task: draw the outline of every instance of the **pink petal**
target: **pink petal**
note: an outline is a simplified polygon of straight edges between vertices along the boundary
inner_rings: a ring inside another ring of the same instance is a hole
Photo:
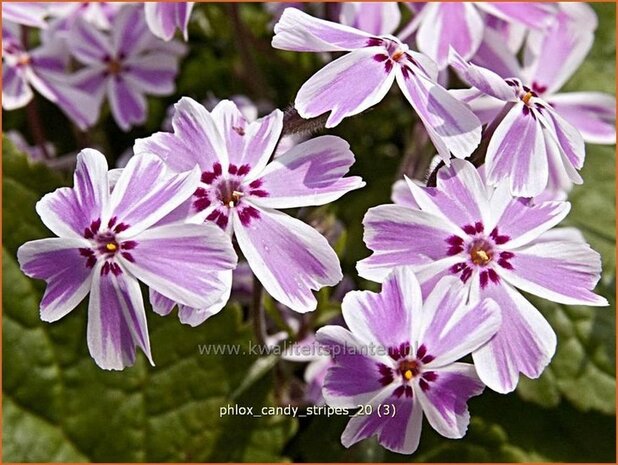
[[[608,304],[606,299],[595,294],[592,291],[600,278],[601,268],[601,257],[583,241],[562,240],[544,241],[541,236],[539,243],[535,243],[515,251],[515,256],[509,260],[514,270],[501,270],[501,276],[515,286],[525,291],[555,302],[571,305],[584,305],[603,306]]]
[[[351,27],[313,17],[295,8],[286,8],[281,17],[274,28],[275,34],[271,43],[274,48],[285,50],[318,52],[323,51],[340,51],[358,49],[367,46],[367,40],[374,36],[370,34]]]
[[[247,121],[234,102],[227,100],[222,100],[212,111],[212,117],[216,124],[219,132],[224,138],[231,163],[239,167],[246,164],[251,167],[246,179],[254,178],[261,173],[273,153],[280,138],[283,126],[283,113],[279,110],[275,110],[267,116],[251,122]]]
[[[477,117],[462,103],[457,100],[442,87],[426,78],[420,73],[407,73],[405,77],[399,67],[395,75],[400,88],[415,110],[423,123],[440,156],[448,162],[451,153],[458,158],[464,158],[470,155],[480,142],[481,130],[481,124]]]
[[[275,210],[256,208],[259,216],[246,223],[240,219],[236,212],[233,216],[233,226],[239,246],[254,273],[269,294],[278,301],[298,312],[312,311],[316,308],[317,302],[311,291],[337,284],[342,278],[338,257],[325,238],[314,229],[301,221]]]
[[[62,318],[77,306],[89,292],[92,279],[92,268],[86,267],[86,258],[80,254],[79,249],[90,245],[85,239],[74,239],[53,238],[27,242],[18,249],[17,256],[22,271],[29,277],[45,280],[48,285],[40,304],[41,316],[42,321],[52,322]]]
[[[203,170],[211,170],[215,163],[220,162],[226,171],[229,162],[225,143],[211,114],[199,103],[188,97],[182,97],[174,106],[174,114],[172,118],[173,133],[158,132],[148,138],[135,140],[134,153],[146,152],[152,153],[160,157],[173,171],[182,172],[193,169],[197,164]]]
[[[376,60],[375,56],[384,56],[384,47],[366,47],[347,54],[335,60],[328,64],[314,75],[300,88],[295,101],[295,107],[303,118],[315,117],[327,112],[331,112],[326,123],[327,128],[336,127],[344,118],[355,115],[380,102],[391,88],[395,77],[395,73],[386,69],[384,62]]]
[[[130,251],[131,258],[121,258],[127,268],[138,278],[154,290],[173,301],[195,308],[207,308],[219,301],[223,294],[229,294],[229,283],[221,280],[218,273],[235,267],[237,260],[229,237],[216,226],[209,224],[194,225],[190,224],[176,224],[152,228],[134,237],[137,246]]]
[[[189,172],[178,175],[169,174],[163,161],[153,155],[142,153],[132,157],[123,171],[115,186],[110,199],[110,212],[118,221],[128,225],[124,235],[134,235],[146,229],[163,218],[191,197],[198,185],[200,173],[197,168]]]
[[[283,155],[272,161],[260,175],[261,184],[260,189],[268,193],[266,197],[255,198],[255,202],[267,207],[276,208],[293,208],[307,206],[322,205],[336,200],[349,191],[360,188],[365,185],[360,177],[344,177],[354,162],[354,155],[349,149],[349,144],[344,140],[335,136],[321,136],[296,145]]]
[[[549,363],[555,352],[556,344],[556,335],[549,324],[536,308],[531,305],[518,291],[512,288],[509,284],[504,283],[501,285],[489,286],[483,295],[496,301],[502,311],[502,326],[495,336],[485,345],[473,353],[473,359],[478,375],[485,384],[493,390],[502,393],[508,393],[516,388],[520,372],[530,378],[538,378]]]
[[[616,144],[616,129],[615,125],[616,115],[616,99],[612,95],[594,92],[572,92],[550,96],[548,100],[557,113],[579,131],[586,142],[598,144]]]
[[[151,364],[153,364],[143,301],[138,281],[121,268],[121,274],[109,273],[102,275],[100,264],[94,270],[88,313],[87,341],[91,356],[101,368],[109,370],[121,370],[127,366],[133,365],[135,358],[135,348],[139,347],[143,350]]]
[[[449,48],[451,47],[466,59],[472,58],[481,43],[484,27],[483,21],[475,6],[469,3],[428,3],[424,9],[424,16],[417,33],[416,40],[419,50],[438,63],[439,69],[444,69],[448,63]]]
[[[516,196],[529,197],[540,194],[547,187],[548,173],[548,163],[541,125],[532,110],[526,112],[524,103],[517,103],[508,113],[496,129],[491,139],[487,150],[486,161],[488,182],[493,185],[504,179],[509,179],[511,193]]]
[[[471,397],[480,395],[483,391],[485,386],[478,376],[473,365],[465,363],[455,363],[433,371],[438,377],[430,384],[430,388],[426,390],[420,389],[415,389],[420,404],[431,426],[444,437],[455,439],[463,437],[468,427],[470,419],[467,402]]]
[[[74,176],[74,188],[60,188],[53,192],[44,196],[36,205],[36,209],[44,224],[57,236],[71,238],[83,238],[85,230],[94,221],[100,219],[108,203],[109,196],[107,174],[108,169],[107,162],[103,154],[93,149],[84,149],[77,155],[77,164]]]

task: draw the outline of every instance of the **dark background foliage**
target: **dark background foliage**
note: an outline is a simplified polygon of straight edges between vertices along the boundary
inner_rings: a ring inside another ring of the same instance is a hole
[[[609,308],[569,307],[535,300],[558,334],[558,353],[540,380],[522,380],[516,392],[505,397],[488,391],[470,402],[472,419],[467,436],[459,441],[443,439],[425,424],[419,450],[411,458],[388,453],[370,439],[345,450],[338,440],[348,418],[219,417],[219,407],[229,404],[271,406],[290,396],[303,367],[254,356],[202,356],[198,344],[241,344],[244,349],[253,338],[245,310],[236,302],[198,328],[182,326],[174,316],[163,318],[147,311],[156,368],[149,366],[141,353],[134,367],[119,373],[101,371],[89,357],[86,345],[85,304],[57,323],[50,325],[39,320],[38,305],[45,286],[22,275],[15,260],[16,249],[26,241],[50,235],[34,211],[35,202],[45,193],[71,182],[70,172],[55,171],[29,161],[5,140],[3,146],[3,461],[51,461],[595,461],[615,462],[615,147],[588,146],[583,185],[575,188],[569,197],[574,209],[565,222],[579,228],[603,258],[603,276],[597,290],[612,302]],[[137,139],[158,131],[168,106],[185,94],[198,100],[242,94],[272,107],[289,108],[300,85],[324,63],[319,55],[276,51],[271,48],[270,15],[258,4],[202,4],[195,7],[190,26],[190,51],[181,68],[175,96],[149,100],[149,119],[145,126],[123,134],[105,111],[98,126],[84,135],[74,130],[58,110],[40,98],[37,103],[45,122],[45,131],[60,153],[73,152],[84,146],[100,146],[112,164]],[[367,186],[326,207],[299,214],[337,216],[347,230],[337,246],[345,272],[355,279],[355,262],[369,254],[363,243],[361,219],[368,207],[389,202],[392,182],[406,172],[421,179],[432,155],[410,107],[396,88],[380,105],[358,117],[347,119],[332,132],[349,141],[357,159],[352,171],[367,180]],[[596,90],[615,92],[615,4],[594,4],[600,23],[593,50],[582,67],[566,86],[568,90]],[[4,130],[16,128],[28,135],[25,111],[3,112]],[[339,310],[322,290],[319,309],[311,321],[325,321]],[[356,279],[357,288],[375,288],[375,284]],[[274,303],[265,295],[264,305],[270,312]]]

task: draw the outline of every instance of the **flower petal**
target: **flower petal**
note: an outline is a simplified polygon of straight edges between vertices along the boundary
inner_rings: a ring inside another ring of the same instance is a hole
[[[501,276],[516,287],[549,300],[570,305],[584,305],[603,306],[608,304],[606,299],[595,294],[592,291],[600,278],[601,268],[601,256],[583,241],[561,240],[546,241],[541,239],[540,243],[534,243],[526,247],[518,249],[510,260],[513,270],[501,270]]]
[[[521,78],[523,73],[516,54],[509,48],[508,44],[500,33],[486,26],[483,40],[476,53],[473,59],[475,64],[492,71],[503,78]]]
[[[150,31],[156,36],[166,41],[172,40],[177,28],[183,32],[184,39],[187,40],[187,29],[189,18],[194,2],[179,2],[175,3],[159,2],[149,2],[144,4],[145,18]]]
[[[520,372],[530,378],[538,378],[553,356],[556,348],[556,336],[550,325],[536,308],[507,283],[487,287],[483,296],[491,298],[499,305],[502,312],[502,324],[500,329],[488,343],[473,353],[473,360],[480,379],[493,390],[502,393],[508,393],[515,389]]]
[[[351,27],[313,17],[295,8],[286,8],[274,28],[275,35],[272,40],[272,47],[283,50],[316,52],[323,51],[341,51],[358,49],[366,46],[368,39],[374,36],[367,33]]]
[[[489,221],[489,214],[488,189],[473,164],[463,160],[453,160],[450,167],[445,166],[439,169],[437,176],[437,188],[427,188],[419,187],[407,178],[408,185],[417,203],[423,211],[440,217],[445,221],[452,224],[456,228],[461,228],[466,225],[475,224],[481,220],[487,228]]]
[[[448,276],[441,279],[425,300],[421,317],[416,323],[418,327],[418,344],[425,346],[427,353],[435,358],[427,364],[433,368],[446,366],[462,358],[477,349],[490,340],[500,327],[500,310],[496,303],[490,299],[485,299],[479,303],[467,305],[469,289],[461,283],[459,278],[452,276]]]
[[[347,448],[361,440],[376,434],[378,435],[378,442],[387,449],[397,453],[412,454],[418,447],[422,425],[423,411],[421,406],[416,397],[411,398],[392,398],[393,387],[387,387],[366,405],[372,405],[372,413],[368,415],[355,415],[349,422],[341,437],[341,442]],[[396,413],[390,417],[377,414],[387,402],[391,405]]]
[[[416,38],[419,50],[434,60],[442,70],[448,65],[449,48],[451,47],[466,59],[472,58],[481,43],[484,27],[483,20],[473,3],[448,3],[429,3],[424,6],[424,17],[419,27]]]
[[[87,339],[90,352],[95,361],[101,368],[111,370],[120,370],[133,364],[135,360],[135,348],[139,347],[143,350],[151,364],[153,364],[144,307],[139,283],[120,266],[122,271],[119,275],[113,273],[101,274],[101,264],[94,269],[88,313]]]
[[[598,144],[616,144],[616,99],[612,95],[595,92],[571,92],[550,96],[548,100],[557,113],[578,130],[586,142]]]
[[[196,308],[206,308],[216,303],[224,294],[229,292],[229,282],[222,282],[216,273],[234,268],[237,260],[229,237],[216,226],[209,224],[196,225],[190,224],[172,224],[149,229],[134,237],[137,244],[130,252],[130,258],[122,255],[125,266],[138,278],[154,290],[176,302]]]
[[[259,218],[253,218],[248,222],[242,220],[236,212],[233,216],[233,226],[239,246],[254,273],[269,294],[278,301],[298,312],[305,312],[315,310],[317,302],[311,291],[320,289],[325,286],[333,286],[342,279],[342,275],[338,257],[325,238],[314,229],[301,221],[275,210],[256,208]]]
[[[452,49],[449,55],[449,64],[455,69],[462,80],[479,90],[488,95],[503,101],[512,101],[516,99],[516,91],[508,85],[502,77],[490,70],[468,62],[458,53]]]
[[[580,133],[557,113],[552,109],[546,109],[539,119],[547,127],[546,132],[556,144],[562,155],[565,163],[568,163],[569,167],[567,171],[579,170],[583,167],[585,156],[585,143]]]
[[[126,60],[126,64],[128,68],[123,74],[124,79],[130,84],[130,86],[140,92],[155,95],[168,95],[174,92],[175,86],[174,82],[178,69],[178,62],[177,58],[168,53],[158,52],[151,52],[151,53]]]
[[[223,100],[217,104],[211,113],[220,133],[224,138],[229,156],[229,162],[239,167],[243,165],[250,165],[250,170],[245,179],[252,179],[263,170],[275,149],[283,128],[283,113],[279,110],[275,110],[267,116],[251,122],[247,121],[234,102],[227,100]]]
[[[161,159],[146,153],[142,153],[133,156],[128,162],[116,184],[110,198],[110,210],[119,222],[125,223],[128,227],[125,235],[136,234],[154,224],[178,207],[193,194],[199,183],[199,171],[196,167],[193,171],[177,175],[173,175],[168,172],[164,163]]]
[[[423,304],[420,287],[417,279],[410,267],[399,267],[394,270],[383,283],[381,293],[366,291],[354,291],[347,293],[342,302],[342,310],[344,319],[351,332],[360,340],[367,344],[379,344],[385,351],[392,347],[398,347],[403,343],[412,343],[413,329],[420,324]]]
[[[448,163],[451,153],[458,158],[464,158],[470,155],[480,142],[481,132],[481,125],[479,120],[465,104],[457,100],[442,87],[436,83],[429,80],[420,73],[414,73],[408,72],[405,76],[399,67],[396,72],[396,78],[400,88],[422,121],[428,133],[440,156]]]
[[[562,87],[579,67],[588,53],[594,41],[594,31],[584,27],[561,11],[550,25],[540,30],[530,31],[526,46],[524,57],[526,66],[526,75],[533,86],[548,94],[552,94]]]
[[[33,97],[33,93],[24,76],[20,69],[16,67],[9,66],[3,63],[2,72],[2,105],[5,110],[11,111],[25,106]]]
[[[226,170],[228,166],[228,157],[225,143],[211,114],[199,103],[188,97],[182,97],[174,106],[174,114],[172,118],[173,133],[159,132],[145,139],[137,139],[134,148],[134,153],[147,152],[152,153],[162,158],[171,169],[177,172],[183,172],[193,169],[197,164],[203,170],[210,170],[216,162],[220,162]]]
[[[407,265],[420,265],[430,263],[445,257],[449,245],[444,241],[453,234],[452,224],[447,223],[441,218],[432,214],[394,205],[383,205],[369,209],[363,220],[364,230],[364,241],[368,248],[374,252],[372,256],[358,262],[357,267],[360,276],[377,281],[382,281],[393,267]]]
[[[349,149],[349,144],[339,137],[327,135],[311,139],[293,147],[287,152],[270,163],[260,175],[261,184],[260,189],[268,193],[268,197],[256,198],[255,202],[267,207],[276,208],[293,208],[307,206],[322,205],[336,200],[349,191],[363,187],[365,184],[360,177],[344,177],[354,162],[354,155]]]
[[[503,179],[509,179],[511,193],[516,196],[531,197],[539,194],[547,187],[548,177],[548,162],[542,128],[533,110],[528,110],[524,103],[517,103],[507,114],[497,127],[488,145],[486,160],[488,182],[493,186]]]
[[[210,306],[205,308],[195,308],[179,304],[156,291],[150,288],[150,302],[155,312],[162,316],[169,315],[177,304],[179,308],[179,318],[181,323],[190,325],[194,327],[199,325],[207,319],[222,310],[228,302],[230,296],[232,284],[232,271],[216,272],[212,273],[212,283],[221,283],[221,287],[223,291],[220,298]]]
[[[80,17],[77,17],[70,29],[67,36],[66,45],[74,57],[83,64],[88,65],[95,65],[104,62],[105,58],[113,55],[111,44],[106,35]]]
[[[392,34],[399,25],[401,20],[401,13],[397,2],[350,2],[341,4],[341,9],[340,20],[342,24],[348,25],[366,32],[377,35]]]
[[[395,73],[385,67],[385,62],[376,60],[375,56],[384,56],[384,47],[373,46],[353,51],[329,63],[309,79],[300,89],[296,97],[295,106],[300,115],[304,118],[315,117],[327,112],[331,112],[325,125],[328,129],[337,126],[344,118],[358,114],[381,101],[390,89],[395,78]]]
[[[469,424],[470,417],[467,405],[467,401],[472,397],[480,395],[483,391],[485,386],[479,378],[473,365],[465,363],[455,363],[442,368],[435,369],[436,379],[430,383],[428,390],[415,389],[415,393],[429,422],[433,428],[443,436],[453,439],[464,437]]]
[[[419,210],[420,208],[414,197],[411,192],[410,188],[405,180],[398,180],[393,184],[391,194],[391,199],[394,204],[401,206]],[[416,181],[410,180],[411,183]]]
[[[141,5],[128,5],[120,9],[114,21],[113,27],[111,29],[111,45],[115,56],[136,56],[151,46],[154,38],[147,26],[144,11]]]
[[[475,5],[488,13],[506,21],[520,23],[532,28],[546,28],[554,20],[555,6],[541,3],[505,2],[477,2]]]
[[[508,192],[508,188],[505,182],[499,185],[491,200],[491,210],[496,220],[491,227],[498,227],[500,235],[508,236],[509,240],[504,246],[510,249],[527,244],[562,221],[570,211],[570,204],[566,202],[558,202],[550,201],[533,204],[526,198],[514,198]]]
[[[367,354],[367,346],[362,344],[355,336],[346,329],[340,326],[327,326],[318,330],[316,336],[319,343],[328,350],[334,360],[332,367],[328,369],[323,388],[323,394],[329,405],[341,408],[355,408],[361,404],[366,404],[380,392],[384,387],[380,380],[382,376],[379,370],[379,360]]]
[[[115,76],[107,80],[107,93],[112,114],[116,122],[121,129],[126,132],[134,125],[140,125],[145,123],[147,114],[146,109],[147,103],[143,94],[129,81],[120,76]]]
[[[40,304],[41,317],[43,321],[52,322],[62,318],[77,306],[89,292],[92,279],[92,268],[86,267],[86,258],[80,254],[79,249],[89,245],[85,239],[77,239],[51,238],[27,242],[18,249],[17,256],[22,271],[31,278],[42,279],[46,281],[47,287]]]
[[[83,238],[85,229],[94,221],[100,219],[108,203],[109,196],[107,175],[108,167],[107,162],[103,154],[93,149],[84,149],[77,156],[77,163],[74,176],[74,188],[60,188],[53,192],[44,196],[36,205],[36,210],[44,224],[55,234],[60,237]]]

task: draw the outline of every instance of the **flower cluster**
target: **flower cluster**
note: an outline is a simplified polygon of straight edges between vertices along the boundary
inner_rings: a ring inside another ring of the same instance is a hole
[[[382,447],[411,455],[418,447],[423,415],[437,432],[448,438],[462,438],[469,424],[468,399],[481,394],[486,386],[499,393],[513,392],[521,374],[537,379],[555,355],[557,338],[549,323],[520,290],[560,304],[602,306],[609,303],[593,291],[601,275],[601,259],[576,228],[556,227],[569,213],[568,194],[585,162],[585,143],[615,144],[615,97],[593,92],[558,92],[584,59],[593,42],[596,16],[585,4],[451,3],[406,4],[413,19],[402,25],[401,4],[345,3],[321,19],[292,6],[282,11],[274,27],[273,49],[318,53],[327,63],[299,87],[292,110],[273,110],[259,119],[257,108],[225,99],[206,106],[185,95],[174,105],[164,130],[135,140],[126,167],[109,170],[105,155],[89,147],[78,153],[73,185],[45,195],[35,207],[43,222],[57,237],[26,242],[17,253],[24,274],[48,283],[40,308],[43,321],[54,322],[74,310],[89,293],[87,340],[91,356],[102,369],[122,369],[134,363],[138,346],[153,364],[140,282],[147,287],[152,310],[163,317],[177,308],[181,323],[198,326],[225,308],[241,274],[252,272],[258,308],[261,287],[283,307],[302,315],[319,307],[314,291],[337,285],[345,277],[332,239],[318,224],[305,222],[304,208],[326,205],[366,185],[360,176],[347,175],[355,163],[354,144],[334,135],[306,136],[322,121],[321,129],[332,128],[382,102],[396,82],[437,156],[428,177],[405,175],[393,187],[394,204],[371,207],[363,219],[364,241],[373,254],[357,263],[358,276],[382,284],[381,292],[350,291],[340,301],[344,323],[307,328],[302,316],[287,317],[289,329],[266,338],[272,346],[293,333],[306,345],[321,344],[333,357],[325,358],[283,356],[286,360],[311,361],[305,377],[311,401],[341,408],[373,407],[371,414],[353,416],[340,439],[345,447],[376,434]],[[3,107],[9,111],[29,104],[34,90],[58,106],[82,130],[96,123],[105,101],[122,131],[147,121],[147,96],[170,95],[187,46],[174,38],[179,30],[185,41],[193,3],[110,4],[3,4]],[[28,33],[39,28],[40,44],[30,47]],[[381,415],[383,405],[390,405],[393,415]],[[467,88],[453,88],[457,78]],[[470,354],[473,364],[460,362]],[[24,148],[36,152],[17,136]]]

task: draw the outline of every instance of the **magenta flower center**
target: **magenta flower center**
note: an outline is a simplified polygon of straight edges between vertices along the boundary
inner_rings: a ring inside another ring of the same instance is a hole
[[[450,236],[445,241],[447,245],[446,255],[451,256],[462,256],[462,261],[457,263],[450,268],[451,273],[458,274],[464,284],[472,277],[475,272],[479,273],[480,284],[483,289],[491,282],[496,284],[500,282],[500,278],[497,269],[502,268],[509,270],[514,269],[510,261],[516,254],[501,249],[504,244],[508,243],[511,237],[499,233],[498,227],[494,228],[487,236],[483,223],[479,221],[474,224],[464,225],[461,229],[468,235],[463,238],[457,235]]]
[[[373,59],[379,62],[384,62],[386,72],[390,72],[395,64],[401,65],[405,77],[408,77],[409,73],[413,73],[412,69],[406,64],[411,63],[417,65],[409,53],[409,47],[405,44],[393,39],[385,37],[376,37],[368,40],[367,42],[367,46],[380,46],[384,47],[384,53],[379,53],[373,56]]]
[[[471,260],[475,265],[482,266],[486,266],[492,259],[494,255],[493,247],[491,243],[484,239],[477,239],[472,241],[469,247],[469,252]]]
[[[119,240],[116,235],[130,227],[122,222],[118,223],[116,216],[108,221],[107,230],[101,230],[101,220],[99,219],[92,221],[89,227],[85,228],[84,237],[92,243],[91,247],[79,249],[80,254],[86,259],[85,266],[92,269],[100,259],[104,261],[101,271],[102,276],[109,274],[111,272],[115,275],[119,275],[123,272],[120,267],[116,262],[117,256],[119,255],[129,262],[135,262],[133,256],[129,251],[137,247],[138,243],[132,240]]]
[[[409,397],[413,397],[412,382],[417,382],[422,390],[426,391],[430,389],[430,383],[436,380],[438,376],[435,372],[424,370],[423,366],[433,361],[435,357],[429,354],[425,346],[421,345],[416,352],[415,356],[411,354],[411,346],[409,342],[405,342],[395,347],[388,348],[388,354],[395,364],[391,368],[383,363],[378,363],[377,367],[380,377],[378,381],[382,386],[387,386],[393,383],[398,384],[392,395],[398,398],[404,396]]]
[[[213,164],[212,169],[203,172],[201,178],[202,186],[197,189],[194,194],[193,207],[197,213],[206,210],[211,210],[206,220],[216,222],[223,230],[227,227],[231,211],[235,210],[243,225],[248,225],[251,220],[259,217],[259,211],[244,200],[248,197],[268,197],[268,192],[262,188],[263,182],[259,179],[247,183],[246,178],[252,167],[247,164],[240,165],[230,164],[226,173],[223,172],[222,165],[218,162]]]

